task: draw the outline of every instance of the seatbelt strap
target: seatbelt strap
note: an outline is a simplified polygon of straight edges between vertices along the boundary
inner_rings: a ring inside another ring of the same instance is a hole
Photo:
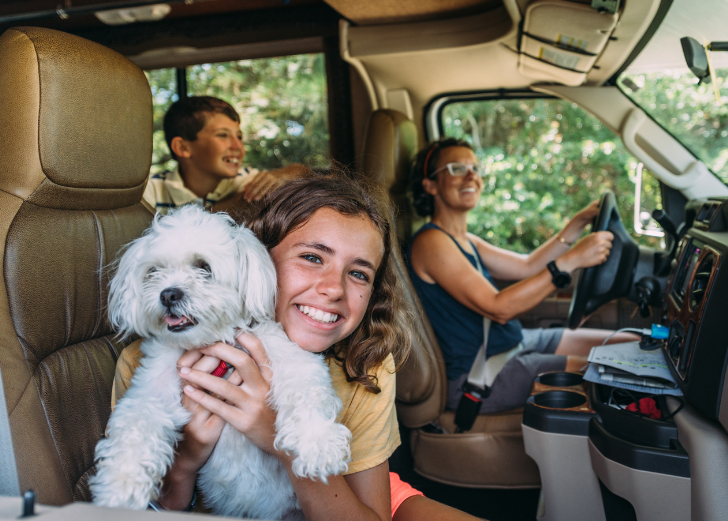
[[[482,400],[490,396],[492,384],[506,363],[523,349],[522,342],[508,351],[487,357],[487,347],[491,320],[483,316],[483,343],[477,353],[467,379],[463,387],[463,394],[456,410],[455,421],[457,432],[465,432],[471,429],[480,411]],[[484,274],[477,252],[473,244],[475,261],[479,273]]]
[[[10,430],[8,411],[2,379],[2,375],[0,370],[0,495],[16,497],[20,495],[20,490],[15,457]]]
[[[520,341],[513,349],[491,356],[486,359],[487,340],[477,353],[477,355],[467,379],[467,383],[483,388],[490,388],[498,375],[508,361],[520,352],[524,347]],[[490,326],[490,320],[484,317],[484,331],[487,336]]]

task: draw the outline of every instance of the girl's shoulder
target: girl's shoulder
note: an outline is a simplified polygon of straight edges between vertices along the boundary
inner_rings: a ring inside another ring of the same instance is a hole
[[[341,398],[340,388],[344,392],[354,393],[358,388],[372,395],[364,387],[357,383],[347,381],[346,375],[341,362],[337,361],[334,357],[326,359],[334,388]],[[369,374],[377,378],[379,387],[384,392],[383,385],[392,386],[395,378],[395,363],[393,355],[390,353],[383,362],[373,369]]]
[[[341,364],[332,359],[328,360],[334,390],[342,401],[342,408],[335,421],[346,426],[352,432],[351,453],[352,460],[349,465],[348,474],[372,468],[386,460],[400,443],[394,400],[396,391],[395,362],[391,353],[382,363],[370,372],[376,377],[381,391],[375,395],[357,382],[347,382]]]
[[[112,386],[111,405],[113,409],[118,401],[125,393],[129,386],[134,373],[141,363],[143,356],[141,349],[142,340],[137,340],[128,346],[122,351],[116,364],[114,380]]]

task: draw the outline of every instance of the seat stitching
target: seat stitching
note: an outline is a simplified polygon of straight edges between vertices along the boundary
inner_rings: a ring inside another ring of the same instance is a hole
[[[104,253],[102,237],[103,233],[98,217],[95,211],[91,212],[96,229],[98,260],[97,264],[98,268],[97,277],[97,306],[96,308],[98,311],[92,335],[95,337],[98,333],[101,327],[102,319],[104,312],[103,304],[101,301],[102,293],[103,275],[104,263],[103,265]]]

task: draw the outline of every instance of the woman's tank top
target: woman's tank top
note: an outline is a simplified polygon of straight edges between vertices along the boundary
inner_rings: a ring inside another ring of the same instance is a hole
[[[421,279],[412,268],[410,247],[407,264],[412,283],[419,297],[425,312],[433,328],[445,360],[448,380],[453,380],[470,371],[476,355],[483,342],[483,317],[459,302],[436,283],[428,283]],[[492,321],[490,330],[486,356],[490,356],[506,351],[515,346],[523,339],[519,320],[511,320],[505,325]],[[466,252],[457,241],[438,226],[432,223],[426,223],[413,237],[412,244],[421,231],[435,228],[447,234],[455,243],[471,264],[478,269],[478,264],[473,254]],[[493,280],[474,245],[470,243],[480,262],[482,275],[493,284]]]

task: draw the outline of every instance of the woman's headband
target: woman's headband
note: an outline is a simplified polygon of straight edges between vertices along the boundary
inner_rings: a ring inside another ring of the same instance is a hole
[[[433,153],[438,148],[438,144],[436,141],[431,147],[426,156],[424,161],[423,172],[423,179],[424,179],[428,178],[427,173],[427,168],[428,162],[430,158]]]

